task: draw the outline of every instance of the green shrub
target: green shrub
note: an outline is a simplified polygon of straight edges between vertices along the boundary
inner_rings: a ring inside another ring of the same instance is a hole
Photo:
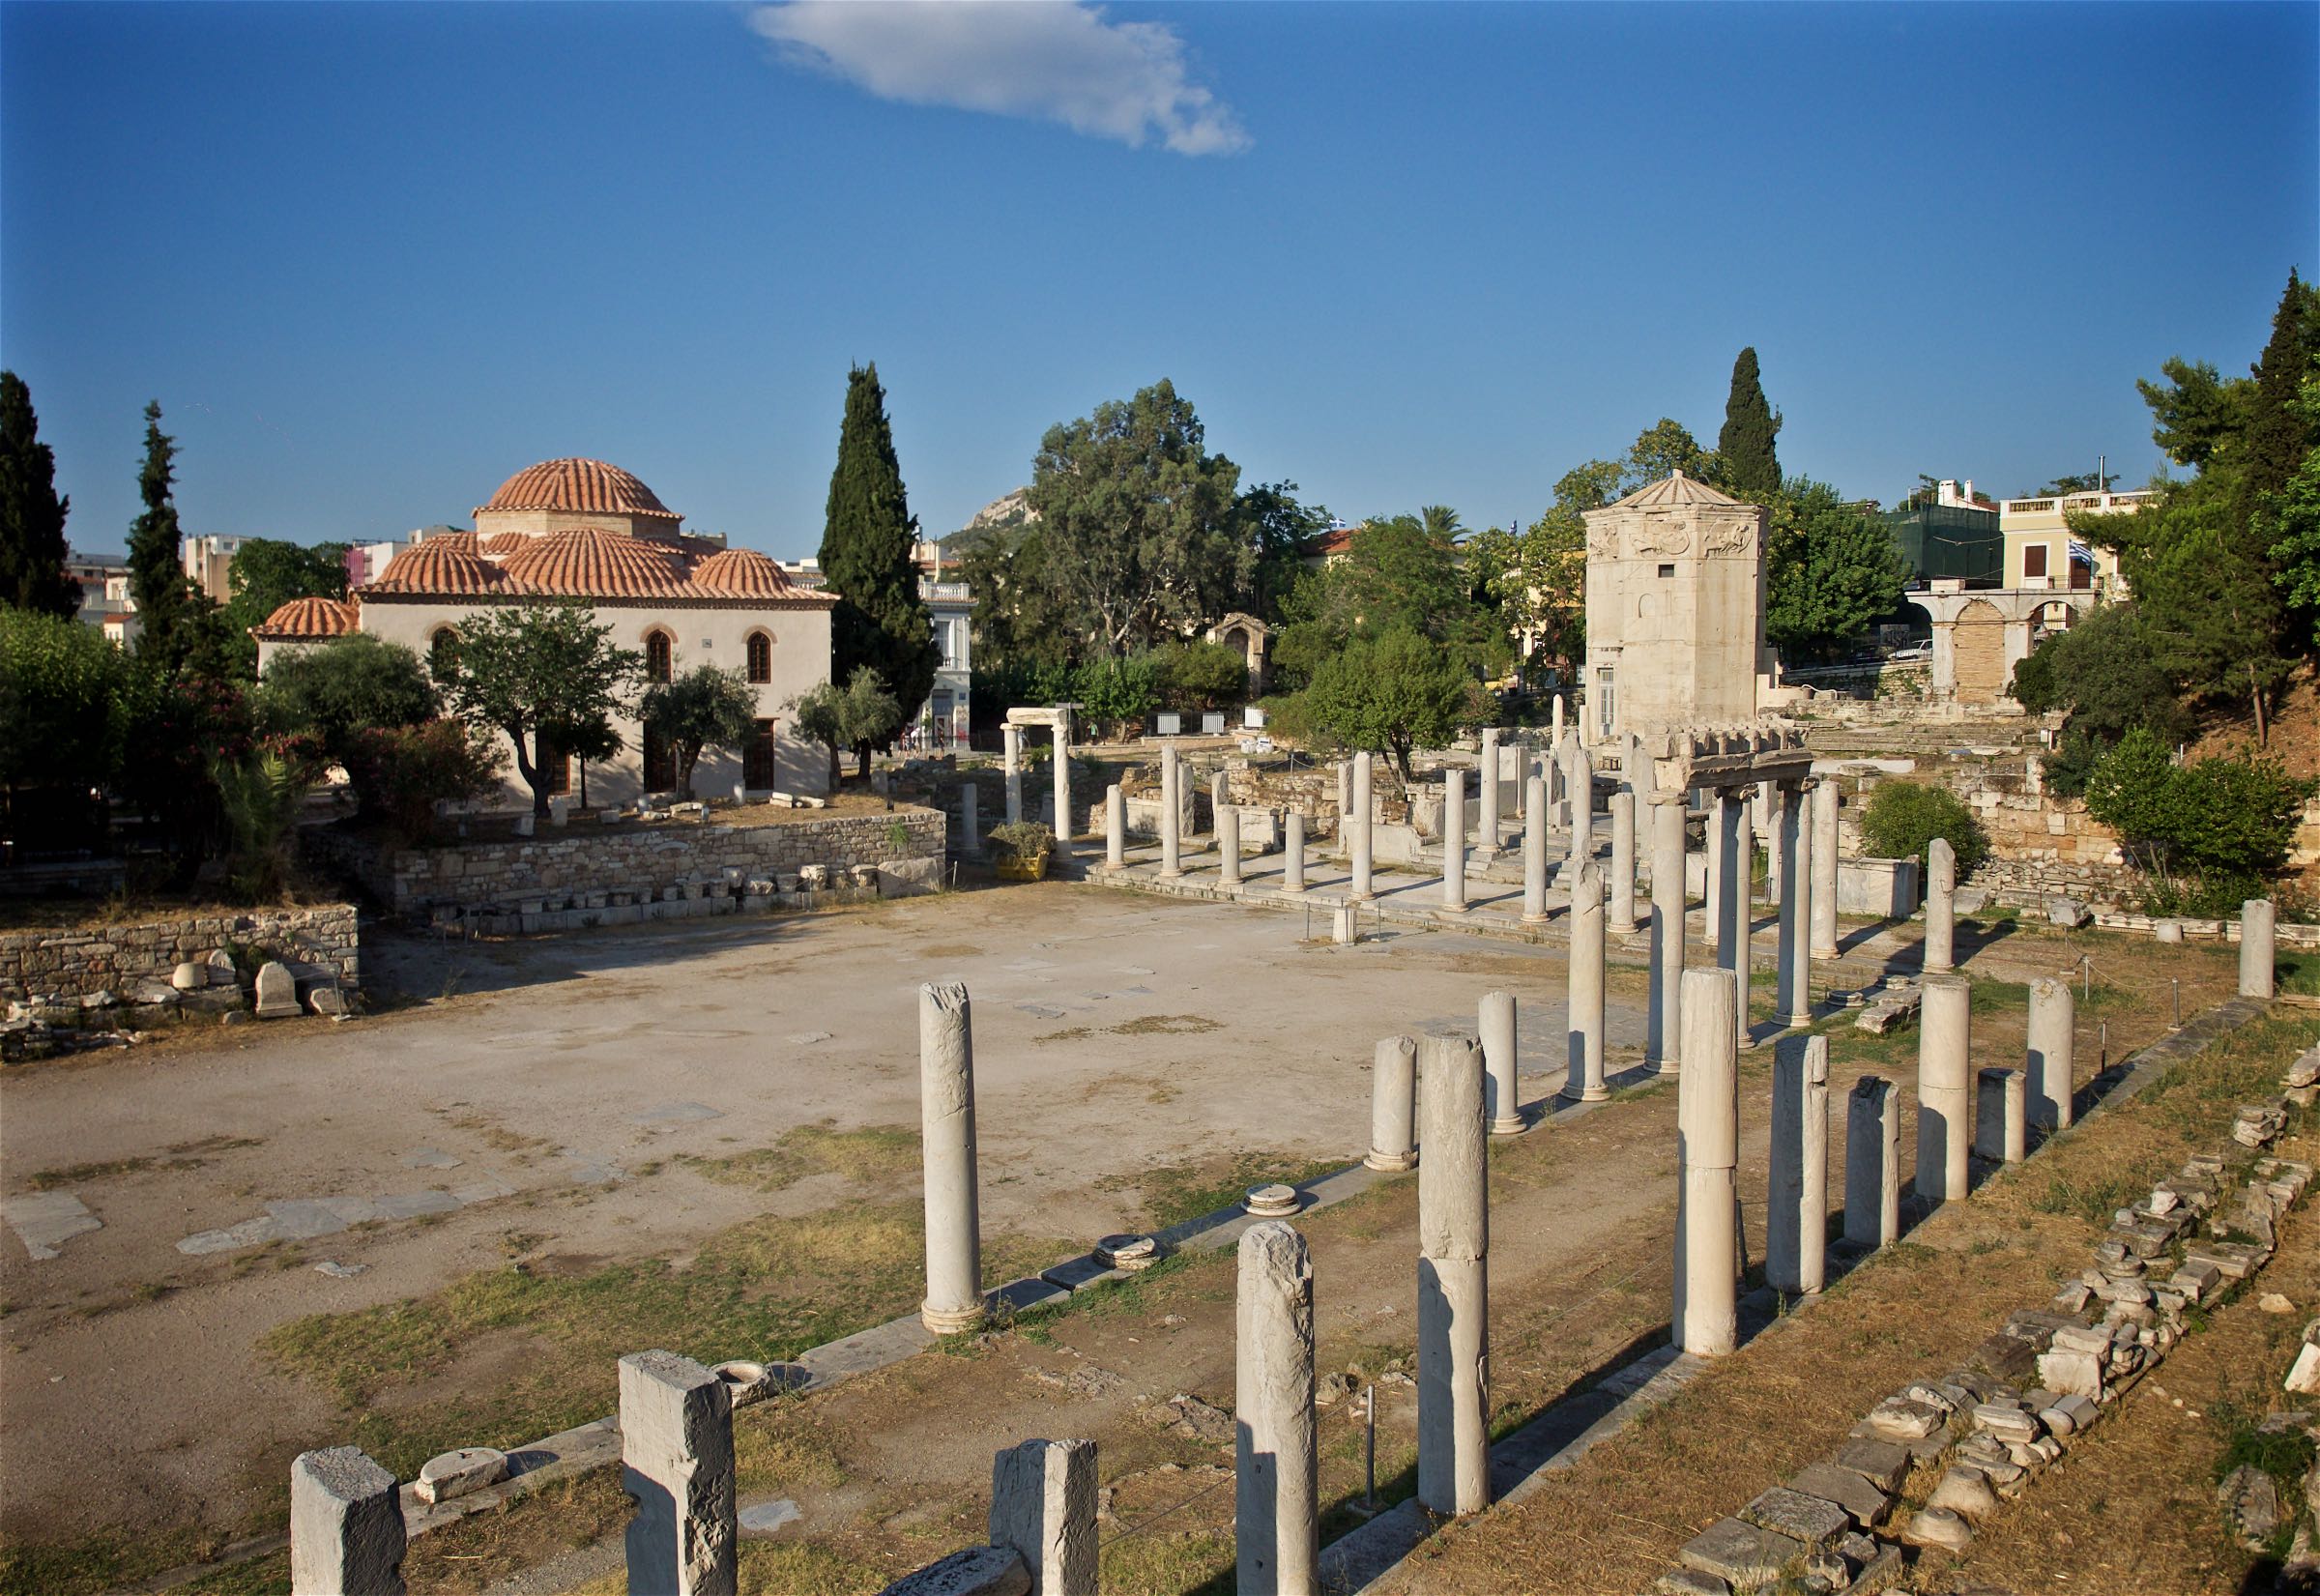
[[[985,836],[1010,858],[1026,859],[1052,852],[1055,842],[1055,832],[1046,825],[1032,820],[993,827]]]
[[[2179,766],[2166,742],[2147,729],[2133,729],[2095,764],[2085,788],[2089,815],[2119,833],[2128,854],[2150,879],[2143,899],[2152,912],[2228,915],[2247,898],[2263,894],[2266,878],[2284,865],[2302,805],[2314,784],[2289,777],[2276,760],[2222,756]]]
[[[1988,837],[1966,804],[1944,786],[1887,780],[1873,789],[1862,815],[1861,829],[1866,842],[1874,856],[1926,860],[1928,844],[1936,835],[1947,839],[1955,852],[1958,874],[1962,878],[1989,855]]]

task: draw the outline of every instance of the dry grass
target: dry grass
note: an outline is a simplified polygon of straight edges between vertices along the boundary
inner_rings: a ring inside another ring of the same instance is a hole
[[[675,1161],[717,1181],[752,1186],[766,1192],[779,1191],[808,1176],[833,1173],[862,1186],[880,1186],[902,1178],[917,1170],[920,1154],[919,1130],[904,1125],[871,1126],[849,1131],[836,1131],[834,1118],[785,1131],[772,1146],[716,1158],[682,1155]]]

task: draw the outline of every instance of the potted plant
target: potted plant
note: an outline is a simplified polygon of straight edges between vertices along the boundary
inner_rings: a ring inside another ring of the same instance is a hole
[[[1048,826],[1038,822],[1021,822],[994,827],[987,835],[999,851],[994,862],[995,873],[1002,880],[1036,881],[1043,879],[1054,843],[1054,833]]]

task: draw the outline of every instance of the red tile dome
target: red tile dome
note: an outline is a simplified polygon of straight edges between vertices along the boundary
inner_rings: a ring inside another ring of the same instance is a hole
[[[665,546],[618,533],[583,528],[559,531],[529,539],[526,546],[505,558],[500,567],[510,584],[527,593],[594,597],[630,597],[683,595],[686,581],[681,564]]]
[[[616,514],[652,518],[674,524],[681,518],[667,508],[642,480],[627,471],[599,460],[573,457],[546,461],[528,467],[509,478],[477,512],[541,510]]]
[[[407,546],[391,561],[385,572],[362,591],[366,593],[401,593],[451,595],[480,595],[505,591],[501,572],[480,557],[474,534],[448,534],[428,537]]]
[[[797,589],[775,561],[764,553],[750,549],[727,548],[710,555],[694,567],[692,579],[697,588],[713,595],[751,597],[779,597],[792,595]]]
[[[249,629],[251,637],[272,641],[299,641],[324,639],[347,634],[359,629],[358,606],[351,602],[310,596],[292,600],[276,608],[260,624]]]

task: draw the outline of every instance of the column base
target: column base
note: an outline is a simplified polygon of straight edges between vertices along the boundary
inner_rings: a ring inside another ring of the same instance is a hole
[[[1374,891],[1358,890],[1347,892],[1344,901],[1350,904],[1361,904],[1375,901],[1376,895]]]
[[[1464,915],[1469,912],[1469,906],[1464,904],[1440,904],[1436,907],[1436,912],[1439,914],[1457,915]]]
[[[1946,974],[1955,973],[1956,968],[1954,963],[1930,964],[1923,964],[1920,974]]]
[[[1608,1101],[1611,1095],[1608,1086],[1582,1087],[1575,1092],[1567,1087],[1557,1094],[1557,1100],[1568,1103],[1586,1103]]]
[[[1183,868],[1163,866],[1156,873],[1159,879],[1168,880],[1181,879],[1187,872]]]
[[[1642,929],[1639,921],[1631,920],[1623,923],[1614,919],[1607,918],[1606,929],[1608,934],[1621,936],[1635,936]]]
[[[956,1334],[978,1328],[987,1320],[986,1308],[980,1302],[969,1309],[938,1309],[930,1303],[922,1303],[920,1314],[922,1323],[930,1333],[941,1336]]]
[[[1810,957],[1815,961],[1832,961],[1841,957],[1841,950],[1835,946],[1824,947],[1814,946],[1810,949]]]
[[[1681,1072],[1679,1060],[1670,1059],[1658,1060],[1647,1060],[1647,1065],[1658,1075],[1664,1078],[1672,1079],[1679,1077]]]
[[[1791,1029],[1808,1029],[1813,1022],[1814,1018],[1809,1011],[1801,1014],[1790,1014],[1784,1023]]]
[[[1494,1119],[1489,1124],[1489,1134],[1495,1136],[1508,1136],[1521,1134],[1528,1129],[1528,1120],[1518,1117]]]
[[[1552,916],[1547,913],[1532,914],[1525,912],[1521,918],[1521,924],[1531,925],[1548,923]]]
[[[1406,1154],[1381,1152],[1373,1148],[1363,1159],[1364,1166],[1373,1170],[1388,1173],[1403,1173],[1418,1167],[1418,1154],[1413,1151]]]

